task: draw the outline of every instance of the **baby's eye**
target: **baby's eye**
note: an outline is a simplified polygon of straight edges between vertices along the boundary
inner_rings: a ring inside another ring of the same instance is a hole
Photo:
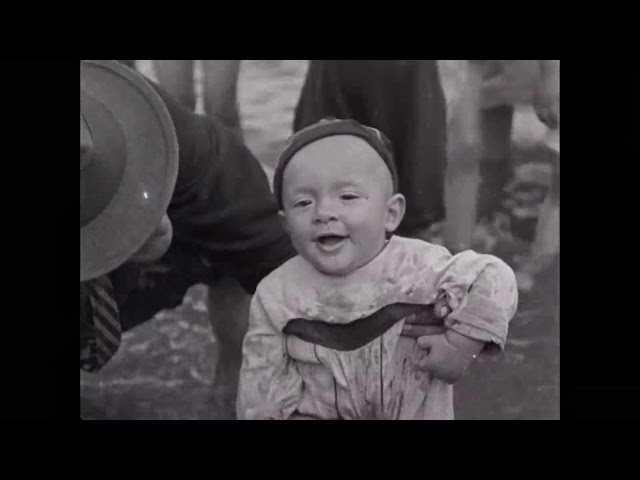
[[[359,198],[359,195],[352,193],[345,193],[340,195],[340,199],[345,201],[354,200]]]
[[[294,208],[297,207],[303,207],[307,206],[311,204],[311,201],[306,199],[302,199],[304,200],[299,200],[294,203]]]

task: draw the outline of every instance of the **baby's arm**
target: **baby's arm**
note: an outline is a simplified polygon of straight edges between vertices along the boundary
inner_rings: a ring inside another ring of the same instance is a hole
[[[506,263],[494,256],[477,254],[467,250],[453,257],[450,276],[441,283],[440,287],[446,294],[452,311],[445,320],[445,325],[449,330],[446,337],[459,347],[466,343],[454,333],[503,349],[506,341],[508,326],[516,311],[518,300],[518,291],[514,272]],[[461,285],[467,291],[461,291]]]
[[[508,265],[494,256],[477,254],[471,251],[466,251],[452,257],[444,248],[434,247],[429,253],[426,275],[434,279],[435,285],[443,297],[437,304],[438,310],[445,301],[450,312],[445,318],[446,334],[425,336],[418,339],[418,344],[429,352],[422,365],[422,369],[430,371],[436,376],[450,383],[454,383],[468,367],[475,356],[487,346],[492,347],[494,351],[505,346],[508,324],[516,311],[518,296],[514,273]]]
[[[264,304],[265,298],[259,287],[251,303],[249,326],[243,345],[243,360],[240,374],[237,407],[238,419],[266,419],[281,420],[289,418],[296,408],[299,400],[302,386],[302,380],[286,351],[284,335],[275,328],[269,317]]]
[[[436,289],[441,299],[438,303],[445,302],[450,311],[445,320],[445,326],[449,329],[473,339],[503,347],[506,340],[508,325],[517,308],[518,295],[515,274],[509,266],[497,257],[491,255],[479,254],[469,250],[453,256],[443,247],[431,245],[425,254],[421,275],[426,289]]]

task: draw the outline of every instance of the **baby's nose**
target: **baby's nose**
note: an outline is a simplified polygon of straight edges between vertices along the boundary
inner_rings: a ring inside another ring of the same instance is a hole
[[[314,224],[320,224],[327,223],[331,221],[336,221],[338,217],[331,205],[327,201],[322,203],[318,204],[318,206],[313,220]]]
[[[337,216],[334,215],[329,213],[327,214],[319,213],[315,216],[314,220],[314,224],[321,224],[328,223],[332,221],[337,221]]]

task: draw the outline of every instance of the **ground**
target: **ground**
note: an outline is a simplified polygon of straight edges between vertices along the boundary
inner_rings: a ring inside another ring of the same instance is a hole
[[[120,350],[108,365],[96,375],[80,373],[81,415],[88,419],[217,419],[220,412],[217,393],[213,387],[214,358],[216,342],[208,322],[205,286],[199,285],[192,288],[179,308],[159,313],[155,319],[125,334]],[[455,411],[457,419],[559,419],[559,258],[536,277],[531,290],[521,292],[519,309],[511,323],[508,342],[504,354],[491,358],[479,358],[455,388]],[[538,206],[546,190],[551,172],[549,156],[538,143],[544,130],[530,110],[523,109],[516,115],[514,135],[516,170],[506,211],[491,223],[479,225],[475,249],[499,255],[518,272],[527,258]],[[249,147],[261,162],[270,179],[278,152],[290,132],[293,112],[307,66],[306,60],[247,60],[242,65],[239,89],[239,99],[244,133]],[[138,67],[144,74],[154,77],[150,61],[138,61]],[[439,241],[437,226],[434,230],[434,241]]]

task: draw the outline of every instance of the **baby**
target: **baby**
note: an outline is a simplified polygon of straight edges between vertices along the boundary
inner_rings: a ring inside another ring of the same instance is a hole
[[[293,135],[282,154],[274,177],[274,188],[284,223],[298,254],[263,279],[252,298],[249,328],[244,341],[237,406],[238,419],[453,419],[452,385],[480,351],[499,351],[505,344],[508,324],[517,308],[517,290],[513,271],[498,258],[467,251],[452,256],[445,248],[422,241],[392,235],[405,213],[405,198],[397,192],[397,177],[390,145],[382,133],[351,120],[328,120],[319,122]],[[402,335],[408,317],[419,315],[437,301],[446,303],[449,312],[444,321],[445,333],[416,339]]]

